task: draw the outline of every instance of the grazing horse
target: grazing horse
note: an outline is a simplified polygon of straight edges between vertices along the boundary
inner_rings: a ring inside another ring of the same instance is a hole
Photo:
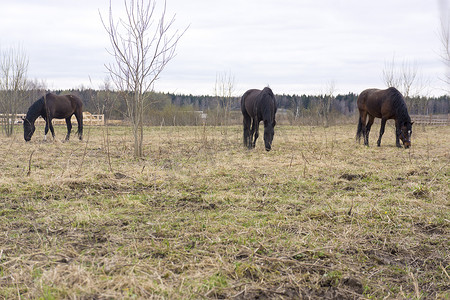
[[[260,121],[264,121],[264,141],[266,150],[270,152],[274,134],[274,128],[276,124],[275,116],[277,109],[275,97],[272,91],[269,87],[265,87],[262,91],[257,89],[252,89],[245,92],[241,99],[241,109],[243,116],[243,135],[244,145],[250,149],[255,147],[256,141],[259,135],[258,131]]]
[[[25,141],[29,142],[35,130],[35,120],[40,116],[46,121],[45,130],[45,138],[50,128],[50,130],[54,139],[55,137],[54,129],[52,123],[52,119],[65,119],[66,121],[68,131],[65,140],[69,140],[72,127],[71,120],[72,115],[75,115],[78,125],[78,135],[80,140],[82,140],[83,124],[83,104],[80,98],[73,95],[67,95],[61,96],[50,93],[48,93],[32,104],[29,108],[25,118],[23,119],[24,135]]]
[[[408,112],[406,104],[402,95],[396,88],[391,87],[385,90],[375,89],[366,89],[360,94],[357,100],[357,106],[360,114],[356,138],[359,141],[362,134],[364,141],[364,145],[369,145],[369,133],[375,118],[381,118],[381,127],[377,145],[380,146],[382,136],[384,133],[386,121],[389,119],[394,119],[396,128],[396,146],[401,147],[399,139],[401,139],[405,148],[409,148],[411,145],[412,123]],[[369,119],[366,125],[367,115]]]

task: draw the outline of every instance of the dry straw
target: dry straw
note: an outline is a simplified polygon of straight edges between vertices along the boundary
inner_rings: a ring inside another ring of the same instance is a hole
[[[43,142],[39,127],[31,143],[24,143],[19,133],[11,138],[0,137],[0,219],[0,298],[99,298],[162,298],[279,298],[430,298],[444,299],[448,297],[450,220],[449,211],[449,148],[449,127],[415,129],[410,150],[395,148],[393,132],[387,130],[381,147],[365,147],[354,142],[355,126],[276,127],[272,152],[266,152],[261,140],[252,152],[242,147],[242,127],[229,127],[225,136],[219,127],[145,127],[144,159],[135,159],[132,150],[133,142],[126,127],[109,127],[106,140],[104,129],[93,126],[84,142]],[[63,137],[65,128],[57,127],[56,137]]]

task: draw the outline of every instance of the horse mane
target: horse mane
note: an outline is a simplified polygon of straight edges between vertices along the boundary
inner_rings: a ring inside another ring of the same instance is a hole
[[[409,123],[411,122],[406,103],[403,96],[402,95],[396,88],[392,87],[391,87],[387,89],[387,91],[388,95],[386,95],[392,99],[393,99],[393,107],[395,108],[396,114],[400,124]]]
[[[265,87],[260,93],[259,96],[259,100],[262,101],[275,101],[275,97],[272,91],[269,87]]]
[[[26,119],[30,121],[30,122],[34,122],[41,114],[42,116],[43,109],[45,104],[44,100],[44,96],[41,97],[41,98],[36,101],[30,106],[26,115]]]
[[[266,98],[264,97],[274,98],[275,98],[275,97],[272,90],[268,87],[266,87],[261,91],[260,95],[261,99]]]
[[[271,119],[275,117],[271,115],[271,105],[275,106],[274,107],[274,113],[276,113],[277,108],[276,103],[275,96],[273,92],[269,87],[265,87],[261,92],[259,95],[259,102],[267,103],[269,105],[263,105],[264,109],[263,112],[264,116],[270,120]]]

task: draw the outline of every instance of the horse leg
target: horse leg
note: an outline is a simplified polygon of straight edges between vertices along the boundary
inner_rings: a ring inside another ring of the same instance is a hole
[[[251,124],[249,136],[249,141],[248,148],[251,149],[253,148],[253,141],[255,130],[255,120],[253,117],[251,120]]]
[[[47,124],[48,122],[48,126],[51,132],[53,139],[55,139],[55,135],[54,128],[52,124],[52,120],[53,119],[49,118]]]
[[[396,134],[396,146],[399,148],[403,147],[401,146],[399,138],[401,133],[401,129],[398,123],[398,120],[395,120]]]
[[[47,134],[49,130],[49,128],[47,120],[46,121],[45,126],[44,136],[44,140],[45,142],[47,138]]]
[[[256,118],[254,118],[253,121],[252,131],[254,132],[254,139],[252,144],[252,148],[255,148],[256,143],[257,139],[259,136],[259,120]]]
[[[83,130],[83,116],[82,112],[78,112],[80,113],[75,114],[77,120],[78,126],[78,131],[77,131],[80,142],[82,140]]]
[[[369,146],[369,135],[371,128],[372,125],[374,121],[374,117],[370,115],[369,114],[369,119],[366,126],[365,131],[364,141],[364,145]]]
[[[243,122],[243,138],[244,146],[250,148],[251,148],[251,140],[250,131],[251,121],[251,117],[247,115],[244,115]]]
[[[381,120],[381,124],[379,137],[377,142],[377,146],[380,147],[381,143],[381,140],[385,130],[386,121],[387,121],[386,119],[382,118]]]
[[[65,140],[68,141],[69,141],[72,127],[71,118],[71,116],[65,119],[66,120],[67,130],[67,134]]]

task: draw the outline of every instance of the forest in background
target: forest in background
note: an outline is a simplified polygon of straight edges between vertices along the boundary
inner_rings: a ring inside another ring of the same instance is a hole
[[[151,93],[144,107],[144,121],[146,125],[170,126],[175,125],[197,125],[206,123],[210,125],[241,124],[240,97],[232,97],[185,95],[166,93]],[[276,95],[278,108],[277,119],[285,124],[331,125],[348,121],[353,121],[357,113],[356,102],[358,95],[353,93],[333,96],[327,95]],[[51,91],[57,94],[74,94],[80,97],[84,103],[84,110],[94,114],[104,114],[107,120],[126,120],[127,107],[122,93],[106,90],[82,89],[74,89],[72,90],[61,90]],[[445,95],[440,97],[418,97],[406,98],[409,113],[424,115],[448,114],[450,110],[450,97]],[[45,90],[28,90],[23,98],[23,103],[19,103],[18,112],[26,113],[30,105],[44,94]]]

